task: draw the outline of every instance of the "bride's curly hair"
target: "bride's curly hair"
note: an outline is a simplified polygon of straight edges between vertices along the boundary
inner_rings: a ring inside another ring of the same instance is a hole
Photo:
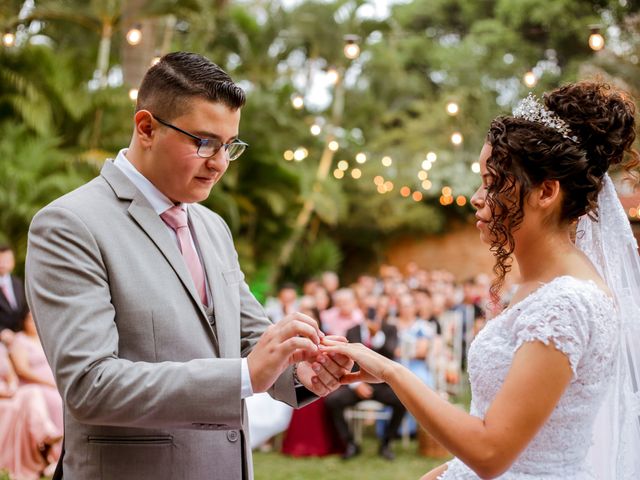
[[[492,178],[487,193],[487,202],[493,214],[490,225],[491,249],[497,260],[493,268],[496,278],[491,287],[492,299],[497,300],[507,274],[512,268],[512,254],[515,247],[513,232],[519,228],[524,216],[523,204],[531,190],[546,180],[558,180],[562,191],[562,204],[557,221],[562,224],[570,224],[586,213],[597,219],[597,198],[603,184],[603,177],[612,165],[623,165],[629,172],[640,164],[640,156],[632,147],[635,137],[635,106],[628,95],[604,83],[580,82],[563,86],[544,95],[544,105],[568,124],[577,141],[564,137],[557,131],[543,124],[509,116],[498,117],[491,123],[486,142],[493,148],[487,162],[487,169]]]

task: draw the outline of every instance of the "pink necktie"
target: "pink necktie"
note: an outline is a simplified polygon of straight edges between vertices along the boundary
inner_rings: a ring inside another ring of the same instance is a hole
[[[205,280],[203,269],[196,251],[193,244],[188,226],[187,214],[181,207],[175,206],[159,215],[165,223],[175,231],[178,238],[180,248],[183,258],[194,282],[197,291],[203,304],[206,305]]]

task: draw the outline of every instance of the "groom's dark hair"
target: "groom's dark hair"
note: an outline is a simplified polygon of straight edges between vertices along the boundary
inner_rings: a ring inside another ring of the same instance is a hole
[[[162,57],[159,62],[149,69],[142,80],[138,93],[136,111],[147,110],[165,120],[170,120],[183,114],[190,109],[190,99],[195,98],[201,98],[213,102],[221,103],[234,111],[245,105],[246,97],[244,92],[223,69],[202,55],[188,52],[173,52]]]

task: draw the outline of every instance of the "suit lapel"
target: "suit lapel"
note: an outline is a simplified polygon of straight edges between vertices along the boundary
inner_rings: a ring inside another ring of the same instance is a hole
[[[12,275],[11,279],[13,287],[14,296],[16,301],[16,310],[20,310],[26,306],[26,302],[24,288],[24,284],[22,280]]]
[[[128,212],[157,247],[174,271],[196,305],[203,320],[209,325],[206,313],[203,308],[197,292],[178,247],[168,231],[165,225],[146,199],[119,169],[110,161],[105,163],[101,174],[109,183],[118,197],[124,200],[131,200]]]
[[[3,291],[0,288],[0,310],[4,310],[9,312],[13,311],[13,310],[8,300],[5,296]]]
[[[211,295],[210,301],[213,305],[215,320],[215,327],[218,340],[220,356],[224,358],[227,354],[228,337],[234,329],[225,327],[224,322],[232,320],[231,316],[224,310],[225,295],[222,272],[223,268],[222,264],[214,247],[217,243],[205,226],[204,221],[198,214],[195,208],[189,208],[189,214],[191,223],[199,248],[199,250],[205,270]]]

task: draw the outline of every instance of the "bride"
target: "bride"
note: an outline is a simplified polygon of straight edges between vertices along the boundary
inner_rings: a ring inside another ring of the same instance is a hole
[[[496,258],[493,294],[496,300],[514,256],[522,278],[511,304],[485,326],[470,347],[468,358],[472,398],[470,415],[443,400],[403,366],[376,354],[362,345],[325,342],[327,351],[349,355],[361,369],[342,378],[342,382],[387,382],[419,422],[457,458],[425,475],[423,479],[474,479],[478,478],[570,480],[597,478],[606,480],[640,478],[638,444],[640,401],[629,366],[638,368],[638,345],[629,335],[637,335],[640,322],[640,266],[635,239],[607,172],[611,166],[622,164],[627,153],[632,157],[626,168],[638,165],[638,154],[630,149],[635,137],[634,105],[624,94],[601,83],[582,82],[565,86],[544,95],[544,105],[531,95],[521,102],[512,115],[493,120],[480,157],[482,184],[472,199],[481,240],[489,245]]]

